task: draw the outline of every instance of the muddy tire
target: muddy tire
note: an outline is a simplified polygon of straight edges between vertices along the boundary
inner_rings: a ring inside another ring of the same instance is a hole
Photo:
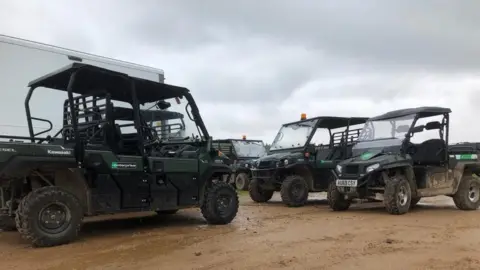
[[[5,214],[0,214],[0,232],[3,231],[15,231],[16,229],[15,219]]]
[[[418,203],[421,199],[421,197],[415,197],[411,199],[410,205],[410,209],[411,209],[417,206]]]
[[[230,223],[236,216],[238,210],[239,204],[239,200],[236,191],[230,184],[222,182],[217,182],[219,183],[214,183],[211,187],[207,189],[203,202],[201,206],[201,211],[203,216],[209,224],[216,224],[221,225]]]
[[[384,198],[384,204],[386,209],[388,213],[395,215],[401,215],[406,213],[409,211],[412,197],[411,188],[409,183],[405,177],[401,175],[392,177],[385,185]]]
[[[157,211],[155,212],[159,215],[171,215],[175,214],[180,210],[178,209],[174,209],[172,210],[163,210]]]
[[[250,181],[249,188],[249,194],[252,200],[255,202],[261,203],[269,201],[273,196],[274,192],[274,190],[267,190],[262,188],[259,183],[257,179],[253,179]]]
[[[343,211],[348,210],[351,204],[351,200],[347,200],[342,193],[340,193],[336,185],[335,181],[330,182],[330,183],[328,187],[327,196],[327,201],[330,207],[333,211]]]
[[[293,175],[286,177],[282,184],[280,192],[283,203],[290,207],[298,207],[303,206],[307,203],[308,199],[309,189],[307,184],[304,178],[298,175]]]
[[[249,186],[249,184],[250,180],[247,173],[240,173],[236,176],[235,181],[235,185],[237,189],[245,191],[248,190]]]
[[[464,176],[461,180],[460,184],[457,191],[453,196],[453,200],[457,208],[461,210],[475,210],[479,208],[480,204],[480,179],[472,176]]]
[[[43,187],[29,193],[22,201],[17,209],[16,216],[16,226],[22,237],[32,242],[33,246],[38,247],[44,247],[55,246],[69,243],[77,238],[83,221],[83,210],[78,199],[72,194],[57,187]]]

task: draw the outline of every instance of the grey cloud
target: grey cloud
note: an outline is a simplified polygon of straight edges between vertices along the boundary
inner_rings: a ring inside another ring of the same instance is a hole
[[[144,16],[132,25],[132,31],[154,44],[177,47],[183,49],[231,39],[240,40],[253,37],[262,37],[281,43],[301,45],[313,50],[326,51],[336,54],[381,64],[385,67],[399,66],[421,66],[431,69],[477,69],[480,64],[480,34],[477,30],[477,26],[480,22],[477,15],[480,5],[479,1],[412,1],[381,1],[377,0],[361,1],[280,1],[266,0],[261,2],[250,0],[232,3],[228,1],[214,0],[206,0],[185,5],[180,1],[169,1],[167,5],[146,1],[142,12]]]

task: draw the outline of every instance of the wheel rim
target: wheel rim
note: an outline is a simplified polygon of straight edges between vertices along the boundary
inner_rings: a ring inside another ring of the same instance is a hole
[[[38,217],[40,228],[44,231],[48,233],[58,233],[63,231],[70,225],[71,217],[71,213],[68,207],[64,204],[60,202],[56,202],[50,204],[43,207],[39,213]]]
[[[243,178],[242,177],[238,177],[236,180],[236,187],[240,189],[243,189],[245,184],[245,182]]]
[[[220,194],[217,198],[216,203],[216,207],[219,214],[221,217],[228,215],[232,207],[233,203],[233,197],[230,195],[224,194]]]
[[[476,202],[480,199],[480,187],[476,185],[471,185],[469,189],[468,196],[470,201],[475,203]]]
[[[303,183],[296,183],[292,185],[291,189],[291,193],[295,199],[296,200],[298,201],[303,199],[305,191],[304,185],[301,184]]]
[[[398,203],[402,206],[406,205],[408,200],[408,195],[407,190],[405,186],[400,186],[399,190],[397,194],[398,199]]]

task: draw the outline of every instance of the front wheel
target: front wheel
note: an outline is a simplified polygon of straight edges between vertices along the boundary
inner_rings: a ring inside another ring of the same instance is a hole
[[[33,246],[40,247],[46,247],[66,244],[76,239],[79,233],[83,219],[83,210],[79,201],[74,195],[57,187],[42,187],[31,192],[23,198],[16,212],[16,226],[22,237],[32,242]]]
[[[203,216],[209,224],[217,224],[221,225],[230,223],[236,216],[237,212],[238,212],[239,202],[238,196],[234,188],[230,184],[222,182],[213,183],[213,185],[207,189],[205,195],[204,200],[201,206],[201,211]]]
[[[460,184],[457,191],[453,196],[453,200],[457,208],[461,210],[475,210],[479,208],[480,204],[480,180],[473,176],[464,176],[461,180]]]
[[[245,173],[240,173],[236,176],[235,181],[235,185],[237,189],[245,191],[248,190],[249,184],[249,178],[247,174]]]
[[[390,179],[387,182],[385,186],[384,197],[384,204],[386,209],[390,214],[397,215],[401,215],[406,213],[409,211],[412,197],[410,185],[406,178],[401,175],[399,176],[395,176]]]
[[[252,179],[252,180],[249,185],[249,194],[252,200],[255,202],[261,203],[269,201],[273,196],[274,192],[274,190],[269,190],[262,188],[258,180],[259,179]]]
[[[330,207],[333,211],[343,211],[348,210],[351,204],[351,200],[346,200],[344,194],[340,193],[336,185],[335,181],[331,181],[328,187],[327,196],[327,200]]]
[[[286,177],[282,184],[281,189],[281,197],[283,202],[288,206],[293,207],[297,207],[305,205],[308,199],[308,195],[309,191],[308,186],[304,178],[298,175],[293,175]]]

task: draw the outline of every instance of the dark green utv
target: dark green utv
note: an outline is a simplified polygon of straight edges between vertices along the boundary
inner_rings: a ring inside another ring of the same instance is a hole
[[[266,202],[271,199],[275,191],[280,191],[282,200],[287,206],[297,207],[305,204],[308,199],[309,192],[317,192],[326,191],[330,182],[335,180],[336,175],[334,171],[338,162],[351,156],[351,149],[360,133],[360,129],[350,129],[351,126],[363,124],[369,118],[353,117],[318,117],[307,119],[303,114],[300,121],[284,124],[279,131],[269,150],[268,155],[259,158],[252,169],[252,179],[249,186],[249,193],[252,200],[256,202]],[[315,145],[311,143],[312,139],[320,129],[328,130],[328,137],[326,144]]]
[[[353,157],[344,161],[337,165],[338,179],[330,184],[328,192],[328,201],[331,208],[336,211],[348,210],[353,198],[368,199],[378,199],[382,200],[387,211],[391,214],[405,214],[409,209],[417,204],[421,198],[439,195],[451,196],[456,206],[462,210],[476,210],[480,204],[480,181],[473,174],[480,175],[480,143],[463,143],[448,145],[449,135],[449,119],[450,109],[438,107],[420,107],[394,111],[369,119],[362,130],[359,140],[353,148]],[[434,138],[425,140],[425,134],[432,130]],[[440,121],[430,121],[432,117],[440,118]],[[418,143],[412,143],[413,138],[420,139]],[[424,120],[425,124],[418,124]]]
[[[55,246],[73,241],[78,235],[84,216],[124,212],[155,211],[160,214],[171,214],[180,209],[194,206],[199,207],[207,222],[213,224],[228,224],[235,218],[238,208],[238,198],[234,187],[219,180],[231,174],[231,169],[226,165],[212,162],[219,152],[211,147],[212,141],[201,117],[197,106],[189,90],[185,88],[146,80],[90,65],[75,63],[28,83],[30,88],[25,103],[30,136],[0,137],[9,140],[0,142],[0,218],[5,227],[14,219],[19,232],[35,246]],[[53,129],[50,120],[32,117],[28,103],[36,88],[63,90],[68,96],[63,105],[63,127],[53,136],[39,137]],[[183,124],[191,136],[184,136],[167,128],[177,121],[183,122],[183,117],[173,110],[181,110],[187,114],[190,126]],[[47,122],[50,126],[49,130],[35,133],[32,120]]]
[[[255,161],[267,153],[264,143],[260,140],[247,140],[245,135],[242,139],[232,139],[214,140],[212,144],[215,148],[222,152],[228,159],[229,163],[232,168],[232,175],[230,181],[238,190],[248,190],[251,177],[251,168]]]

